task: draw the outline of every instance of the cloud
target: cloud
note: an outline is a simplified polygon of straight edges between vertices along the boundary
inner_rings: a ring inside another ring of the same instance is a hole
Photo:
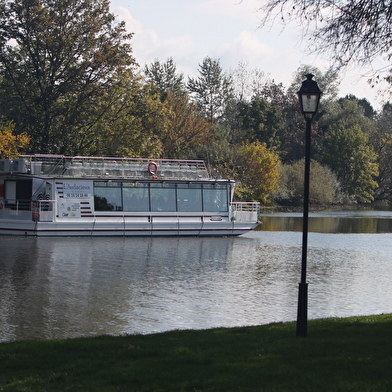
[[[228,17],[237,19],[252,25],[254,27],[256,27],[257,16],[257,12],[260,7],[260,0],[204,0],[206,1],[201,1],[188,5],[188,8],[194,13],[196,13],[205,17]]]
[[[143,24],[132,16],[129,10],[123,7],[116,7],[114,12],[120,20],[124,20],[128,31],[134,33],[132,43],[133,52],[137,62],[142,66],[147,63],[153,62],[156,59],[162,62],[166,61],[169,57],[173,57],[176,63],[182,63],[183,67],[177,67],[183,72],[188,72],[188,67],[196,68],[188,61],[197,57],[195,50],[195,44],[191,36],[182,34],[177,36],[162,38],[153,30],[144,28]]]
[[[267,44],[259,41],[256,35],[247,31],[242,31],[235,39],[220,46],[216,51],[217,57],[226,58],[226,61],[231,63],[246,59],[250,64],[259,62],[263,58],[266,56],[272,56],[275,54],[275,50]]]
[[[117,17],[118,20],[125,21],[126,25],[128,31],[136,34],[141,32],[143,28],[142,22],[132,17],[131,13],[125,8],[120,6],[114,9],[114,13]]]
[[[271,76],[277,83],[281,82],[286,86],[290,85],[293,74],[301,64],[310,64],[318,67],[323,71],[328,68],[329,61],[318,56],[307,54],[298,32],[290,28],[282,30],[280,25],[269,29],[257,29],[257,8],[260,4],[258,0],[196,0],[184,2],[169,1],[164,4],[144,3],[142,8],[136,8],[143,22],[133,16],[129,10],[120,4],[112,10],[120,19],[125,21],[128,31],[134,33],[131,44],[135,58],[141,67],[157,59],[162,62],[172,56],[179,72],[183,72],[185,76],[194,77],[198,75],[198,66],[207,55],[219,60],[223,69],[227,71],[235,69],[240,62],[246,62],[251,70],[256,68]],[[374,102],[371,97],[375,94],[358,75],[354,82],[346,75],[341,82],[341,95],[352,93],[360,97],[367,96]]]

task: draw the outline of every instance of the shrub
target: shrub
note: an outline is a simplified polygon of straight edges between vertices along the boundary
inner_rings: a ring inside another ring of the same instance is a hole
[[[310,168],[310,179],[309,200],[311,204],[327,204],[342,203],[346,197],[341,193],[339,183],[336,177],[328,167],[322,165],[316,161],[312,160]],[[283,204],[299,204],[303,202],[304,180],[304,158],[291,165],[282,165],[281,168],[279,189],[273,196],[274,200]]]

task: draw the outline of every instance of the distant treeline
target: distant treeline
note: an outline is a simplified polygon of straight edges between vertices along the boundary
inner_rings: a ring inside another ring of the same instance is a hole
[[[392,202],[392,104],[385,104],[380,113],[376,113],[368,101],[350,95],[338,99],[338,73],[329,70],[323,73],[315,67],[303,66],[296,70],[290,87],[278,83],[258,69],[249,69],[246,63],[240,63],[235,70],[223,71],[219,59],[205,57],[199,65],[197,78],[190,78],[179,72],[172,58],[139,66],[132,53],[132,34],[127,33],[123,22],[118,23],[109,10],[109,3],[101,0],[92,3],[81,0],[71,0],[66,3],[39,0],[33,4],[14,0],[4,3],[0,11],[1,24],[0,35],[0,156],[7,157],[18,152],[72,155],[128,156],[203,159],[214,174],[239,180],[236,199],[259,200],[263,203],[299,204],[302,198],[304,141],[305,123],[300,110],[296,93],[306,73],[313,73],[323,94],[319,110],[312,128],[311,200],[313,204]]]

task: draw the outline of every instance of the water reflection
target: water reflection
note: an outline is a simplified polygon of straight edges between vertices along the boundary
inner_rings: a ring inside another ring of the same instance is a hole
[[[315,213],[309,213],[309,231],[323,233],[392,233],[392,211],[359,210],[357,211],[338,211]],[[302,231],[302,213],[279,213],[277,214],[264,214],[261,218],[262,225],[259,226],[258,230],[273,231]]]
[[[0,341],[23,339],[40,339],[88,336],[99,334],[148,333],[173,329],[200,328],[262,324],[278,321],[295,320],[301,255],[301,232],[286,229],[299,217],[288,215],[285,231],[268,231],[268,219],[261,229],[237,238],[49,238],[1,237],[2,252],[0,263]],[[340,234],[333,231],[342,226],[326,215],[323,228],[327,233],[310,232],[309,239],[308,272],[309,292],[309,318],[392,312],[389,299],[392,295],[392,235],[382,233]],[[375,227],[368,223],[354,229]],[[272,227],[281,227],[270,219]],[[341,215],[337,220],[349,218]],[[390,220],[389,215],[380,219]]]
[[[18,242],[11,238],[2,238],[6,250],[3,259],[8,261],[1,264],[1,312],[2,316],[0,330],[2,340],[54,338],[107,333],[119,334],[140,332],[144,333],[179,328],[200,328],[256,324],[282,320],[294,311],[294,297],[289,294],[296,281],[294,271],[297,265],[288,256],[290,252],[274,261],[270,256],[280,251],[277,245],[260,243],[256,238],[238,238],[188,238],[100,239],[96,238],[80,239],[57,238],[49,239],[20,238]],[[277,277],[285,269],[292,277],[288,279]],[[288,313],[287,302],[291,308]]]

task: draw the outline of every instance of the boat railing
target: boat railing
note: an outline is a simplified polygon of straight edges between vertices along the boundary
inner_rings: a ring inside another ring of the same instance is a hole
[[[240,222],[258,222],[259,213],[260,207],[260,202],[231,202],[230,205],[230,220]]]
[[[143,158],[128,158],[94,157],[77,156],[71,157],[56,155],[37,154],[35,155],[22,155],[10,162],[0,162],[5,171],[14,172],[24,172],[36,175],[49,175],[69,177],[110,177],[147,179],[151,178],[158,179],[209,179],[208,171],[204,161],[200,160],[162,159],[155,160]]]
[[[44,222],[53,222],[55,217],[55,213],[56,209],[55,206],[56,200],[33,200],[35,201],[27,200],[11,200],[2,200],[0,203],[0,219],[21,220],[28,220]]]

